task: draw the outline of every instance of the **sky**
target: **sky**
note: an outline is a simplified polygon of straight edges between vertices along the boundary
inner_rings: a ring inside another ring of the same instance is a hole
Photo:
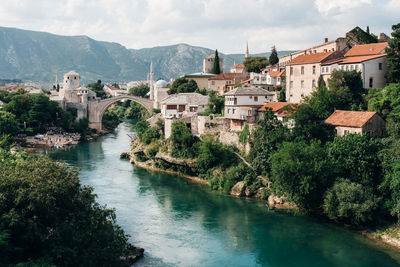
[[[400,23],[400,0],[235,0],[62,0],[1,0],[0,9],[0,26],[47,32],[63,35],[86,35],[94,39],[119,43],[128,48],[136,49],[184,43],[218,50],[224,53],[244,53],[247,41],[251,53],[269,52],[274,44],[278,50],[292,50],[303,49],[321,43],[325,36],[332,40],[343,35],[357,25],[365,29],[368,24],[371,32],[377,34],[383,32],[390,36],[391,25]]]

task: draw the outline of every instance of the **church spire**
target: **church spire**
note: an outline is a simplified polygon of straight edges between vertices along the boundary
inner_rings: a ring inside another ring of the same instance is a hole
[[[246,42],[246,46],[245,57],[246,59],[249,55],[249,53],[248,42]]]

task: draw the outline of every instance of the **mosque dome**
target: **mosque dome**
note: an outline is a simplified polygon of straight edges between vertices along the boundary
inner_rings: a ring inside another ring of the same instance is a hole
[[[155,84],[156,87],[161,88],[165,88],[168,84],[168,82],[165,82],[167,81],[160,79],[162,80],[158,80]]]

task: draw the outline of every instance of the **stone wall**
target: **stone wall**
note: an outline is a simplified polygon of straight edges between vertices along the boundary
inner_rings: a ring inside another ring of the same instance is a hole
[[[229,145],[233,145],[237,147],[238,149],[244,151],[247,155],[250,151],[250,144],[248,143],[246,143],[246,145],[241,144],[239,140],[239,132],[235,132],[221,131],[219,134],[219,141],[222,143]]]
[[[208,116],[197,116],[197,127],[196,131],[197,132],[193,131],[194,126],[194,122],[192,122],[192,133],[195,134],[200,135],[211,134],[215,134],[219,132],[228,130],[229,128],[229,120],[223,117],[216,117],[212,115]]]

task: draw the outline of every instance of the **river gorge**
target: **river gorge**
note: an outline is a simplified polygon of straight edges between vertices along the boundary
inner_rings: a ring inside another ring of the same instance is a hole
[[[270,210],[265,202],[254,200],[234,198],[211,190],[207,186],[191,183],[184,178],[162,173],[153,173],[130,164],[128,160],[120,160],[119,154],[130,150],[130,135],[134,134],[130,123],[124,122],[113,132],[93,142],[84,142],[68,150],[57,150],[45,152],[52,158],[80,168],[80,179],[82,184],[92,186],[101,204],[116,210],[118,224],[129,234],[132,243],[145,249],[145,256],[137,262],[134,266],[326,266],[399,266],[400,258],[397,251],[382,247],[358,233],[319,219],[307,216],[297,215],[283,211]]]

